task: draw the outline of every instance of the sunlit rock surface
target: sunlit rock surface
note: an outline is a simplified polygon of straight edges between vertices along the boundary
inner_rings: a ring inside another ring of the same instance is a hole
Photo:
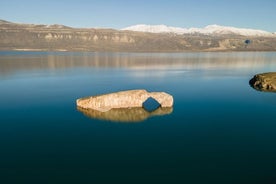
[[[107,121],[109,121],[121,123],[136,123],[144,121],[149,118],[153,116],[158,116],[167,115],[173,112],[173,108],[171,107],[160,107],[156,110],[152,112],[147,111],[143,108],[139,107],[131,108],[122,108],[112,109],[108,111],[104,112],[92,109],[86,109],[79,107],[77,107],[78,111],[82,112],[84,115],[90,118],[95,119]]]
[[[87,97],[83,98],[77,99],[76,104],[77,102],[77,106],[86,109],[93,109],[99,111],[104,112],[108,111],[112,109],[125,108],[130,108],[143,107],[143,103],[149,98],[151,97],[153,98],[159,103],[161,107],[172,107],[173,105],[173,98],[170,94],[163,92],[148,92],[145,90],[140,89],[142,90],[133,90],[123,91],[107,94],[96,96]]]
[[[250,85],[255,89],[260,91],[275,92],[276,92],[276,72],[272,72],[268,73],[264,73],[255,75],[249,82]]]

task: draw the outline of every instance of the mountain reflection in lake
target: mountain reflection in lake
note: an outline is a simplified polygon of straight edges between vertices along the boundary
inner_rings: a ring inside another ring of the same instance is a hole
[[[275,93],[263,93],[252,89],[248,82],[255,74],[276,71],[276,52],[178,53],[89,53],[67,52],[4,52],[0,53],[0,147],[0,170],[2,183],[29,183],[29,178],[40,182],[42,177],[47,183],[164,183],[270,183],[275,182],[276,150],[276,100]],[[159,109],[149,114],[142,109],[112,110],[106,113],[76,109],[76,99],[86,96],[92,96],[130,89],[145,89],[149,91],[165,91],[174,97],[173,109]],[[131,123],[141,119],[142,123]],[[112,123],[111,121],[123,122],[125,123]]]
[[[274,58],[267,54],[263,53],[214,53],[184,53],[173,54],[151,53],[146,54],[144,53],[84,53],[65,52],[63,53],[47,52],[2,52],[0,59],[0,76],[6,74],[22,70],[33,70],[42,69],[55,70],[80,67],[101,68],[125,68],[139,70],[159,69],[160,70],[175,69],[179,70],[183,69],[194,70],[206,70],[214,69],[233,70],[237,69],[241,70],[245,69],[246,70],[250,69],[275,66]]]

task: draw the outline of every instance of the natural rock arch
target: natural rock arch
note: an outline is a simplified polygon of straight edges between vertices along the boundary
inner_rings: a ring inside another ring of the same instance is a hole
[[[105,111],[109,111],[110,109],[119,108],[143,107],[143,103],[150,97],[154,98],[154,99],[159,102],[161,107],[172,107],[173,105],[173,98],[170,94],[163,92],[148,92],[145,90],[130,90],[126,91],[123,91],[107,94],[96,96],[87,97],[83,98],[77,99],[76,104],[77,102],[77,106],[86,109],[93,109],[104,112]]]

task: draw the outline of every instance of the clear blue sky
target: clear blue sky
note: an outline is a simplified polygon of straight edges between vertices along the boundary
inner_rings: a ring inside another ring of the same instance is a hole
[[[171,26],[184,27],[204,27],[211,24],[217,24],[227,26],[231,26],[267,30],[267,31],[276,32],[276,0],[196,0],[141,0],[137,1],[111,0],[49,0],[45,1],[33,0],[0,0],[0,19],[16,22],[27,23],[52,24],[62,24],[74,27],[108,27],[117,29],[137,24],[163,24]]]

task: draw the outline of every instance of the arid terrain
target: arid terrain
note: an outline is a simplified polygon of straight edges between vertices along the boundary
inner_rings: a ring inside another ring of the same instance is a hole
[[[24,24],[19,24],[6,21],[0,19],[0,50],[17,50],[52,51],[101,51],[136,52],[175,52],[198,51],[276,51],[276,36],[269,37],[253,36],[243,36],[234,34],[224,35],[183,34],[163,33],[150,33],[109,29],[81,28],[73,28],[61,25],[46,25]]]

